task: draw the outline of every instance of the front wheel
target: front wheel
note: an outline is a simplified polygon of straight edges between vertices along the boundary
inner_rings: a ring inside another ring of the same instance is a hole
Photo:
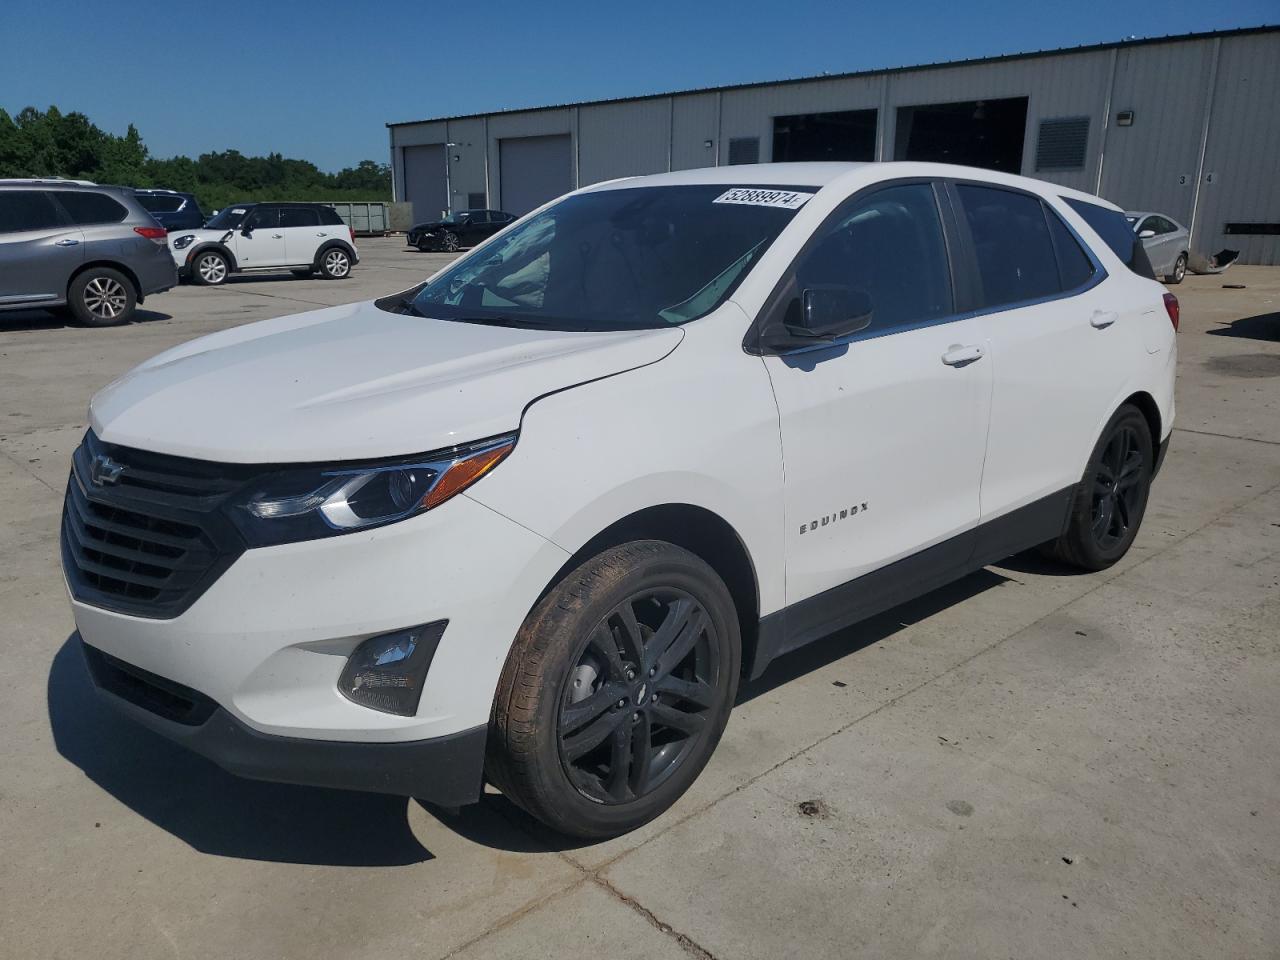
[[[1172,273],[1166,278],[1166,282],[1171,285],[1175,285],[1181,283],[1185,276],[1187,268],[1188,258],[1186,253],[1180,254],[1175,262]]]
[[[441,249],[447,252],[457,252],[460,248],[460,240],[457,234],[446,230],[440,240]]]
[[[334,247],[324,251],[320,259],[320,272],[323,277],[329,279],[341,279],[346,277],[350,274],[351,266],[351,260],[349,255],[343,248]]]
[[[554,829],[580,838],[599,839],[623,834],[658,816],[675,802],[699,775],[721,738],[737,689],[741,659],[739,624],[732,598],[717,574],[695,554],[663,541],[635,541],[604,551],[570,573],[545,596],[523,624],[505,664],[494,703],[486,768],[490,780],[519,806]]]
[[[1126,404],[1120,408],[1102,432],[1074,496],[1066,530],[1057,540],[1045,545],[1044,550],[1053,558],[1087,570],[1096,571],[1109,567],[1125,555],[1137,534],[1147,505],[1154,462],[1152,437],[1146,418],[1137,408]]]
[[[220,285],[226,282],[229,272],[228,260],[222,254],[212,250],[208,250],[197,255],[191,266],[190,276],[193,282],[199,285]]]

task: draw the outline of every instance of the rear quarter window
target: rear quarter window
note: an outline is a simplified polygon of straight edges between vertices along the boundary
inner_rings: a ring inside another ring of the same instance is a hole
[[[76,191],[63,191],[58,194],[58,200],[71,218],[73,223],[80,225],[89,225],[122,222],[128,214],[127,208],[109,196],[100,193]]]
[[[323,207],[319,209],[320,222],[325,225],[340,225],[344,223],[335,209],[328,207]]]
[[[1064,201],[1086,222],[1120,260],[1134,272],[1149,279],[1155,279],[1154,272],[1145,251],[1134,230],[1132,223],[1122,212],[1108,209],[1099,205],[1064,196]]]

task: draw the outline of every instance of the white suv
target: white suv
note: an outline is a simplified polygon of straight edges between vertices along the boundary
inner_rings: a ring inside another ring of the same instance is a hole
[[[331,207],[318,203],[280,203],[237,204],[224,209],[208,220],[202,229],[173,231],[169,235],[170,248],[181,277],[201,285],[221,285],[234,272],[290,269],[296,277],[307,277],[317,273],[328,279],[345,279],[359,260],[354,233]]]
[[[243,776],[413,795],[449,806],[477,800],[485,778],[555,829],[585,837],[617,835],[659,814],[697,778],[723,731],[741,679],[759,676],[775,657],[1000,558],[1037,545],[1066,563],[1095,570],[1116,562],[1133,543],[1173,421],[1177,301],[1153,280],[1120,210],[1094,197],[1031,179],[939,164],[888,163],[737,166],[644,177],[585,188],[536,211],[418,286],[398,295],[229,329],[160,354],[97,394],[67,490],[62,547],[74,614],[96,686],[140,721]]]

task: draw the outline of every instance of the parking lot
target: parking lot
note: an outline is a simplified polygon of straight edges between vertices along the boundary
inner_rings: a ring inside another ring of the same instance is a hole
[[[600,845],[574,845],[544,831],[495,793],[463,811],[439,811],[405,799],[243,781],[109,712],[96,701],[73,640],[58,558],[59,515],[70,453],[83,435],[88,397],[133,365],[181,341],[243,323],[395,292],[450,260],[387,238],[360,241],[363,261],[348,281],[238,276],[222,288],[183,287],[149,299],[128,328],[79,329],[48,313],[0,314],[0,472],[8,494],[0,505],[0,729],[0,957],[331,957],[390,958],[604,956],[613,958],[946,957],[1266,957],[1280,950],[1280,386],[1280,268],[1236,267],[1224,276],[1192,277],[1175,289],[1182,303],[1177,428],[1136,546],[1119,565],[1101,574],[1079,575],[1027,557],[1014,558],[782,659],[744,691],[710,767],[671,812],[637,832]]]

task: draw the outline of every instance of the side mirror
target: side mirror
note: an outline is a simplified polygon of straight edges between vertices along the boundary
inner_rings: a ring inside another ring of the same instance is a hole
[[[802,292],[800,324],[786,324],[788,332],[795,336],[821,340],[831,340],[864,330],[871,325],[873,309],[870,295],[864,290],[852,288],[839,284],[809,286]]]
[[[241,234],[243,237],[250,238],[252,235],[254,227],[250,226],[244,226],[241,230]]]
[[[1140,239],[1147,239],[1156,236],[1155,230],[1150,229],[1146,229],[1141,231],[1138,235]]]

